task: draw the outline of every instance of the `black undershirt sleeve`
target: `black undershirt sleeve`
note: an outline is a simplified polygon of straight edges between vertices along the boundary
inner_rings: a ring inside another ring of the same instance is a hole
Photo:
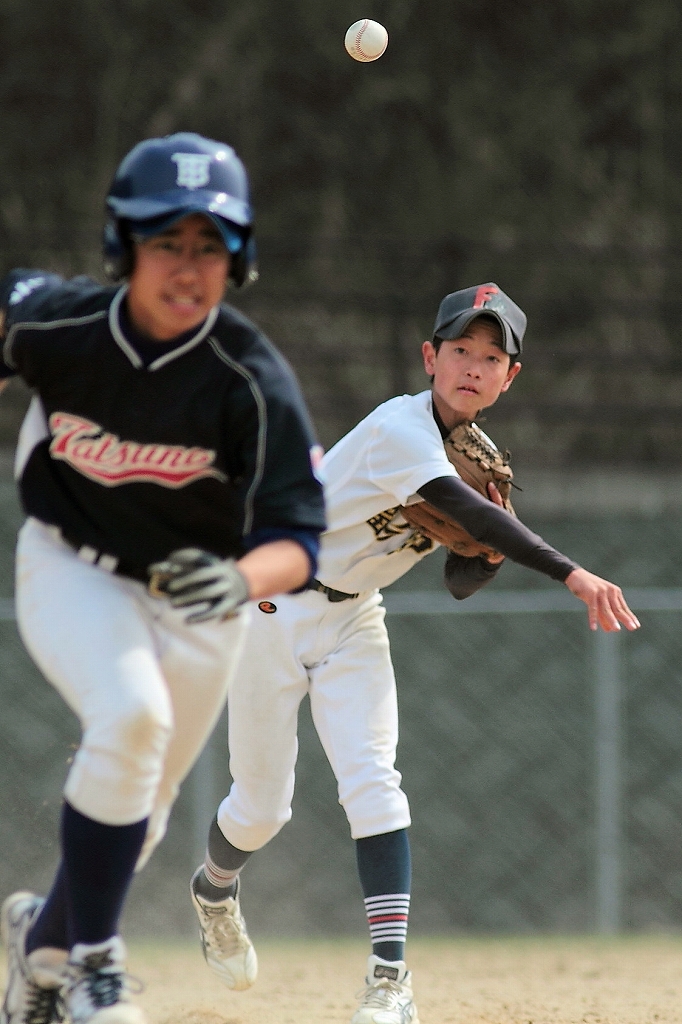
[[[563,582],[578,565],[543,541],[541,537],[531,531],[516,518],[456,477],[448,476],[434,479],[419,489],[418,493],[441,512],[459,523],[477,540],[526,567],[542,573],[559,582]]]

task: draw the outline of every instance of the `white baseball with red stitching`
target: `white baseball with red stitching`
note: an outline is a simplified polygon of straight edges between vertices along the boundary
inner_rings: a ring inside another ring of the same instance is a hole
[[[384,26],[377,22],[369,19],[363,19],[356,22],[347,30],[345,38],[345,47],[348,53],[356,60],[362,62],[370,62],[379,58],[384,52],[388,44],[388,33]]]

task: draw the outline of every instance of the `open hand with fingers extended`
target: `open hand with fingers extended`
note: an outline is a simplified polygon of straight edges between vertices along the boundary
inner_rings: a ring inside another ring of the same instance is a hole
[[[622,623],[630,631],[640,628],[640,623],[627,604],[620,587],[601,578],[582,568],[576,568],[564,581],[571,593],[587,604],[589,625],[592,630],[602,629],[607,632],[619,631]]]

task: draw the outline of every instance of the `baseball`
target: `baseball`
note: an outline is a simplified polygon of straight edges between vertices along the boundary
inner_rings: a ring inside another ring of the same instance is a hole
[[[377,22],[367,19],[362,19],[351,25],[345,34],[345,47],[350,56],[357,61],[364,62],[374,61],[384,53],[388,44],[388,33],[384,26]]]

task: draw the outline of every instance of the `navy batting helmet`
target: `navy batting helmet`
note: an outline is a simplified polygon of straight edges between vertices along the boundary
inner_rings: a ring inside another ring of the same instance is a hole
[[[108,217],[104,232],[105,270],[115,281],[127,276],[132,271],[132,238],[136,235],[147,237],[165,230],[176,220],[193,213],[204,213],[216,224],[232,257],[230,275],[237,287],[257,279],[255,242],[253,236],[253,214],[249,197],[249,183],[245,168],[231,147],[193,133],[186,132],[143,141],[134,147],[122,161],[113,179],[106,202]]]

